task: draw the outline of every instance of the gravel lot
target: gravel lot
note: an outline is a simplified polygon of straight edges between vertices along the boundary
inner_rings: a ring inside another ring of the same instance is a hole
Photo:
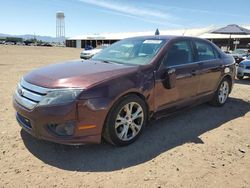
[[[81,49],[10,46],[0,46],[0,138],[0,187],[124,187],[250,187],[250,79],[240,81],[236,80],[233,91],[227,104],[221,108],[216,108],[205,104],[156,121],[152,121],[138,141],[128,147],[117,148],[107,144],[78,146],[65,146],[35,139],[21,130],[15,119],[12,103],[12,94],[22,75],[33,69],[53,63],[71,59],[78,59]]]

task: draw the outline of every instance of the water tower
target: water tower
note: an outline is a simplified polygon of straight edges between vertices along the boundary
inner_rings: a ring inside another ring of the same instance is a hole
[[[57,42],[61,44],[64,44],[65,40],[65,16],[63,12],[60,11],[56,13],[56,34]]]

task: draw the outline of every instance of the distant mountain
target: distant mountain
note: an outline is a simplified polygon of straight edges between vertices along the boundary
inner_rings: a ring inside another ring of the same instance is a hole
[[[34,38],[34,35],[29,34],[23,35],[14,35],[4,34],[0,33],[0,38],[9,37],[16,37],[25,39],[25,40]],[[56,38],[55,37],[47,36],[43,36],[37,35],[35,36],[37,40],[41,40],[47,42],[56,42]]]

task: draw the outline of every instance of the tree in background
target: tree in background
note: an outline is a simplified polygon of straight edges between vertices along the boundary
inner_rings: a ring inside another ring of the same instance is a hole
[[[6,37],[5,41],[7,42],[11,42],[15,43],[15,44],[19,42],[23,42],[23,39],[22,38],[12,37]]]

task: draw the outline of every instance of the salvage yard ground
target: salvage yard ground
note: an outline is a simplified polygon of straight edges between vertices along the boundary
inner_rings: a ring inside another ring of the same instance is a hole
[[[12,105],[12,95],[19,80],[25,73],[42,66],[71,59],[78,59],[81,49],[37,47],[7,46],[1,45],[0,50],[0,169],[0,187],[120,187],[230,187],[250,187],[250,78],[242,81],[237,80],[232,93],[227,104],[221,108],[216,108],[205,104],[182,112],[172,116],[151,122],[138,141],[128,147],[117,148],[107,144],[78,146],[65,146],[35,139],[23,131],[16,122]]]

